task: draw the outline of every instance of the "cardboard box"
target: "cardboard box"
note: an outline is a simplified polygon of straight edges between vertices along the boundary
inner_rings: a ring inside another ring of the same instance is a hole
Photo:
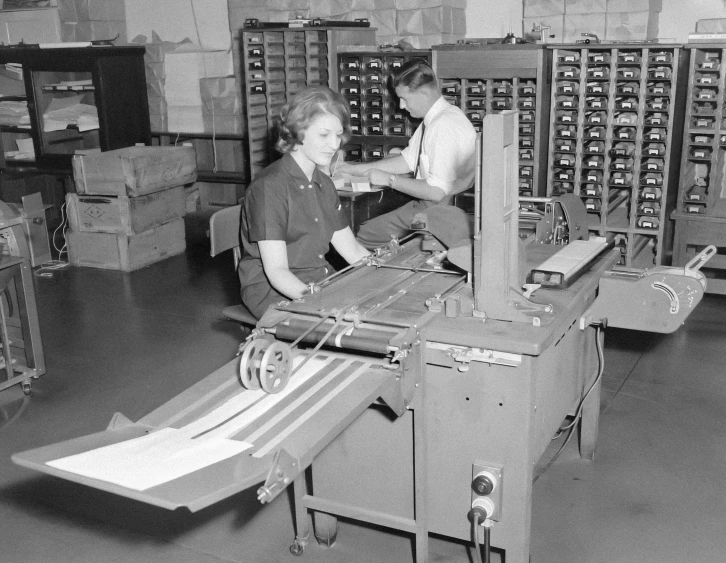
[[[186,248],[184,219],[178,219],[141,233],[133,235],[93,232],[76,232],[69,229],[67,237],[70,265],[126,271],[132,271],[184,252]]]
[[[74,0],[58,0],[58,14],[61,22],[75,22],[79,21]]]
[[[726,33],[726,18],[716,18],[714,19],[702,19],[697,21],[696,26],[696,33]]]
[[[166,113],[160,114],[154,113],[150,113],[150,126],[152,131],[161,131],[159,132],[169,131],[168,124],[168,117]]]
[[[194,106],[202,104],[202,100],[199,79],[209,77],[225,77],[234,75],[232,52],[222,51],[191,51],[178,49],[166,52],[164,56],[165,95],[169,105],[182,106]]]
[[[396,9],[396,0],[353,0],[351,11],[362,11],[369,12],[371,16],[373,12],[380,10],[385,10]]]
[[[60,22],[60,33],[62,42],[77,42],[76,25],[78,25],[74,22]]]
[[[440,7],[436,8],[428,8],[412,10],[401,10],[397,11],[397,30],[400,35],[423,35],[460,32],[464,32],[466,30],[454,30],[454,20],[459,26],[459,18],[454,18],[454,9],[447,7]]]
[[[76,232],[99,232],[131,235],[138,234],[173,220],[183,218],[186,210],[184,185],[137,197],[130,198],[126,196],[93,196],[71,193],[66,195],[67,213],[71,229]]]
[[[565,14],[564,21],[564,42],[573,42],[582,38],[582,33],[593,33],[601,38],[605,37],[605,17],[601,14],[573,14],[571,15]]]
[[[561,15],[565,13],[565,0],[524,0],[524,5],[523,14],[525,18],[533,17]]]
[[[643,11],[660,12],[662,11],[662,0],[607,0],[607,12],[639,12]]]
[[[230,115],[220,114],[215,114],[213,115],[205,112],[203,115],[203,126],[204,132],[220,134],[242,134],[243,130],[243,126],[241,116],[237,114]]]
[[[605,39],[621,41],[642,40],[655,39],[658,35],[658,30],[659,16],[657,12],[623,12],[621,13],[607,13],[606,18],[607,25],[606,26]]]
[[[446,7],[450,7],[460,9],[466,9],[466,0],[395,0],[395,9],[400,10],[405,10],[425,8]],[[379,9],[377,6],[375,9]]]
[[[88,11],[90,20],[101,21],[125,21],[125,3],[118,0],[88,0]]]
[[[269,0],[267,4],[270,11],[306,11],[310,10],[310,4],[309,0]],[[285,21],[272,18],[267,21]]]
[[[396,20],[397,11],[394,9],[390,9],[386,10],[380,10],[370,13],[369,19],[371,26],[377,28],[377,35],[379,42],[384,43],[380,39],[381,36],[393,35],[397,35]]]
[[[605,13],[607,9],[606,6],[606,0],[565,0],[565,14],[586,14]]]
[[[167,117],[169,130],[173,131],[189,133],[200,133],[204,132],[204,109],[201,104],[195,105],[173,105],[169,104],[167,107]]]
[[[78,22],[86,21],[90,20],[89,0],[74,0],[75,6],[76,17]]]
[[[312,13],[321,18],[329,18],[337,16],[344,16],[352,11],[352,0],[309,0],[309,7]]]
[[[200,91],[203,108],[205,113],[219,115],[241,115],[240,101],[238,94],[236,81],[235,77],[219,77],[215,78],[204,78],[200,79]]]
[[[190,41],[200,48],[208,50],[229,50],[231,46],[231,35],[227,0],[187,0],[182,2],[177,0],[108,0],[125,6],[125,18],[127,26],[127,39],[131,41],[141,34],[150,40],[154,34],[163,41],[175,42]]]
[[[193,147],[180,146],[176,147],[131,147],[85,155],[73,155],[73,168],[76,192],[82,194],[124,196],[134,197],[194,182],[197,176],[196,155]]]

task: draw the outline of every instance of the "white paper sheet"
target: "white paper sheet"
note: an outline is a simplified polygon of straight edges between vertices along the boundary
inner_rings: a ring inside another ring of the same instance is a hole
[[[250,448],[253,444],[228,438],[279,402],[315,374],[330,361],[313,358],[297,373],[292,377],[285,389],[278,394],[270,395],[260,390],[241,392],[207,415],[179,429],[163,428],[144,436],[47,462],[49,466],[83,476],[119,485],[134,490],[142,491],[173,480],[238,454]],[[298,355],[293,361],[293,366],[297,366],[305,356]],[[252,406],[255,411],[251,414],[245,410]]]
[[[171,428],[164,428],[149,435],[48,462],[47,465],[79,475],[112,483],[135,490],[142,491],[188,474],[238,454],[251,447],[251,444],[237,441],[218,438],[191,440],[184,431]]]

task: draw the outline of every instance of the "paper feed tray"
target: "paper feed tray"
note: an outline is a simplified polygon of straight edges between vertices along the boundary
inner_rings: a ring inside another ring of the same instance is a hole
[[[325,353],[314,357],[293,375],[286,389],[277,394],[246,390],[239,382],[237,360],[231,362],[134,424],[118,415],[106,431],[16,454],[12,460],[19,465],[72,481],[169,509],[185,507],[194,512],[264,481],[275,465],[286,462],[286,481],[280,490],[311,464],[315,456],[349,425],[376,399],[387,394],[396,383],[396,374],[373,361]]]

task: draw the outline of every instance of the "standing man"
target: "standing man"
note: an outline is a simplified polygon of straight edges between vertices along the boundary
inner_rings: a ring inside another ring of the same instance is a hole
[[[402,66],[393,77],[393,86],[400,101],[400,107],[408,112],[413,118],[424,118],[401,155],[369,163],[355,164],[343,163],[337,166],[338,171],[356,176],[367,176],[371,184],[387,186],[414,197],[412,201],[393,211],[365,222],[356,236],[362,245],[370,249],[390,242],[392,237],[401,237],[410,232],[410,225],[415,215],[432,205],[449,203],[452,196],[473,186],[476,163],[475,152],[476,131],[461,109],[448,103],[441,94],[435,73],[425,60],[413,59]]]

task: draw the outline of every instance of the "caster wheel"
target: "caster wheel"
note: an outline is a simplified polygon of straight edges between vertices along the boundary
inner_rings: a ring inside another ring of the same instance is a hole
[[[291,554],[295,556],[301,556],[304,550],[304,546],[297,540],[295,540],[289,549]]]
[[[332,546],[336,540],[337,536],[338,521],[337,518],[328,514],[320,512],[314,512],[314,532],[316,539],[320,545],[328,547]]]
[[[31,383],[29,382],[22,382],[21,385],[23,393],[27,396],[31,395],[32,391]]]

